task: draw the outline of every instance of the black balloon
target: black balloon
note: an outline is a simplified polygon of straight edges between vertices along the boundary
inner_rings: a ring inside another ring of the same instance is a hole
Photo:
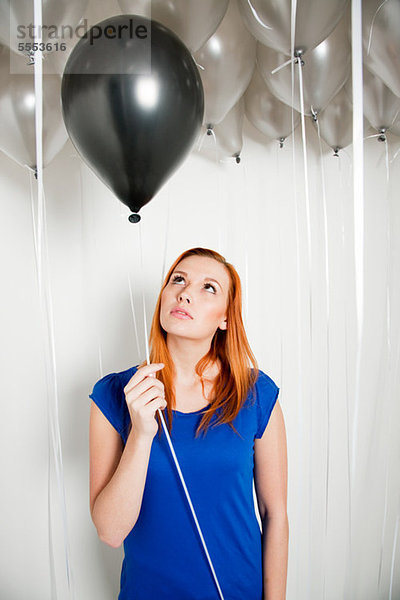
[[[201,80],[195,63],[189,51],[175,34],[160,23],[134,15],[123,15],[110,18],[96,25],[74,48],[65,67],[62,83],[62,104],[64,121],[71,140],[83,159],[122,202],[135,212],[149,202],[190,150],[201,126],[204,108],[204,98]],[[151,59],[151,69],[147,74],[143,72]],[[142,34],[142,39],[134,39],[136,30]],[[150,35],[143,40],[145,27]]]

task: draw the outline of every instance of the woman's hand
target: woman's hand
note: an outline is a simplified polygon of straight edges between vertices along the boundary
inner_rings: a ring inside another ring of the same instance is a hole
[[[132,423],[132,431],[134,435],[140,438],[148,438],[153,439],[158,429],[158,424],[155,418],[155,414],[158,409],[164,409],[167,405],[165,398],[164,384],[155,377],[155,373],[164,367],[164,363],[154,363],[139,368],[124,388],[124,392]]]

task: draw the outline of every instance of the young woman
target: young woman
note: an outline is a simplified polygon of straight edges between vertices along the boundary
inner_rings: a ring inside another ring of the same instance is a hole
[[[100,539],[112,547],[124,546],[125,555],[122,568],[119,600],[214,600],[221,597],[204,550],[161,424],[158,409],[162,410],[181,469],[225,600],[285,600],[288,551],[287,486],[287,456],[284,418],[277,397],[280,390],[268,375],[259,370],[247,340],[241,317],[241,285],[237,272],[219,253],[203,248],[194,248],[181,254],[167,273],[156,306],[150,334],[150,363],[105,376],[95,384],[92,394],[90,425],[90,510]],[[255,511],[253,492],[253,477],[262,527],[261,533]]]

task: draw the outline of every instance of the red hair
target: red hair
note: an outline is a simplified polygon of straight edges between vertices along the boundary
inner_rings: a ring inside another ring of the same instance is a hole
[[[169,281],[172,273],[183,259],[189,256],[199,256],[211,258],[223,264],[230,276],[227,307],[227,330],[217,329],[212,340],[208,353],[199,360],[195,368],[196,373],[201,379],[202,387],[204,396],[204,383],[202,376],[206,367],[219,359],[221,366],[220,372],[215,379],[211,394],[211,406],[204,414],[196,432],[196,438],[202,430],[206,433],[213,417],[219,408],[219,414],[215,424],[227,423],[237,432],[232,423],[246,400],[249,391],[257,379],[258,375],[258,366],[247,339],[242,319],[242,299],[241,284],[239,276],[233,265],[227,262],[223,256],[213,250],[199,247],[190,249],[184,252],[175,260],[165,277],[156,305],[153,317],[150,334],[150,363],[164,363],[165,367],[156,373],[156,377],[164,383],[170,433],[172,426],[173,409],[176,405],[175,399],[174,382],[175,368],[167,346],[167,335],[160,322],[161,294]],[[161,425],[158,413],[157,414],[160,433]]]

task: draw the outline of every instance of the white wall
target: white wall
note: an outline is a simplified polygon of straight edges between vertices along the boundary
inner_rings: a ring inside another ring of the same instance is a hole
[[[312,321],[309,317],[310,285],[307,243],[307,219],[300,132],[296,130],[296,182],[295,186],[291,139],[281,151],[275,142],[265,142],[247,122],[245,143],[240,166],[231,159],[219,164],[193,152],[151,203],[141,210],[144,272],[140,268],[139,226],[127,222],[129,210],[114,198],[77,156],[70,142],[45,170],[46,210],[59,411],[71,567],[76,600],[117,598],[122,549],[114,550],[100,543],[89,515],[88,426],[91,388],[96,380],[105,373],[126,369],[145,357],[141,294],[144,289],[149,324],[163,273],[182,250],[199,244],[222,252],[238,269],[245,291],[245,314],[250,341],[261,367],[278,383],[286,423],[289,457],[289,492],[290,548],[287,600],[375,600],[388,597],[394,556],[392,599],[400,597],[399,554],[393,551],[399,512],[398,432],[399,268],[399,224],[400,155],[390,165],[390,178],[386,180],[385,146],[372,139],[365,141],[365,314],[358,414],[355,409],[356,326],[351,147],[337,159],[324,147],[324,164],[329,261],[329,322],[327,308],[322,171],[316,132],[307,124],[310,195]],[[0,448],[2,483],[1,505],[3,546],[0,575],[1,597],[10,600],[70,599],[66,577],[62,505],[49,435],[44,334],[36,276],[29,173],[1,153],[0,166],[2,217],[0,224],[2,291],[1,325],[2,409]],[[350,499],[349,472],[354,416],[357,424],[357,466]],[[57,592],[50,588],[48,489],[50,493],[51,521]],[[141,348],[136,345],[129,294],[130,277]],[[389,158],[393,157],[400,142],[389,139]],[[296,239],[296,211],[298,220],[298,246]]]

